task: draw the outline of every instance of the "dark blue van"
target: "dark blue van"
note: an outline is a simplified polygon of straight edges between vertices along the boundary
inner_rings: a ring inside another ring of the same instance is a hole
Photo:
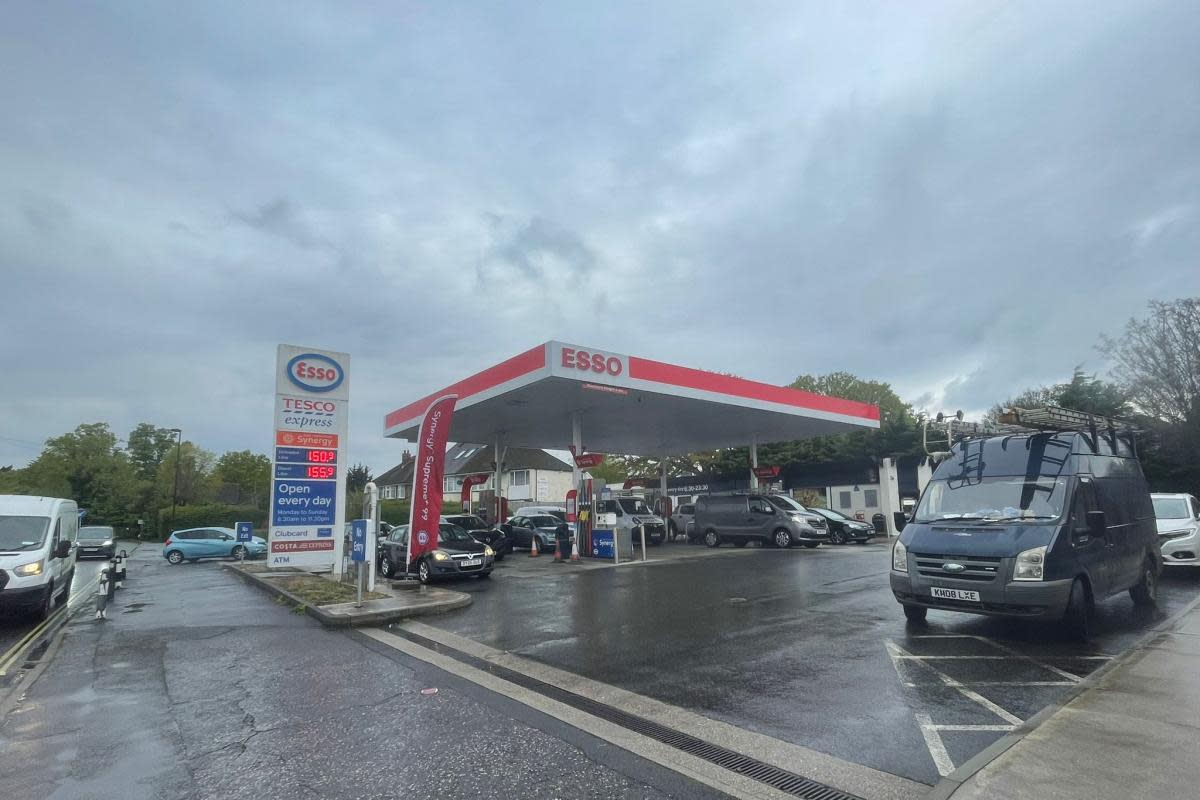
[[[890,584],[909,621],[922,622],[929,608],[989,615],[1064,620],[1076,635],[1086,637],[1093,604],[1127,589],[1138,605],[1155,604],[1161,560],[1152,502],[1136,453],[1132,433],[1095,428],[1091,431],[1031,432],[960,440],[936,469],[911,518],[894,546]]]

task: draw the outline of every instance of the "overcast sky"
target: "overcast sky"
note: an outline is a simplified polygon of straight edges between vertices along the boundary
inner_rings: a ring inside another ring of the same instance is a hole
[[[139,421],[183,428],[186,437],[213,451],[270,447],[275,346],[282,341],[352,353],[351,457],[381,471],[399,459],[402,443],[380,437],[384,413],[465,375],[551,338],[779,383],[837,369],[891,382],[905,399],[931,409],[981,409],[1028,386],[1066,379],[1075,365],[1104,372],[1095,343],[1151,300],[1200,295],[1200,4],[1189,2],[734,3],[294,2],[279,3],[5,3],[0,51],[0,464],[28,462],[44,439],[91,421],[108,421],[122,437]]]

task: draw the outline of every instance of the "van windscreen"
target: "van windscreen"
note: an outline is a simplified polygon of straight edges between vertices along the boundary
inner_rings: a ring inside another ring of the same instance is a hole
[[[10,516],[0,515],[0,552],[15,552],[32,550],[36,549],[43,543],[50,521],[48,517],[26,516]]]
[[[966,481],[958,479],[930,481],[914,515],[914,521],[926,523],[944,520],[1027,521],[1041,521],[1059,519],[1066,504],[1067,478],[1044,478],[1028,481],[1018,477],[986,477]]]

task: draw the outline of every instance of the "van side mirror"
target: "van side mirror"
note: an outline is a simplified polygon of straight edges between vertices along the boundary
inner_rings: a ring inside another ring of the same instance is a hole
[[[904,512],[900,511],[893,512],[893,522],[897,532],[902,532],[908,522],[908,518]]]
[[[1105,535],[1107,526],[1105,512],[1100,510],[1089,511],[1086,516],[1087,526],[1090,533],[1094,536],[1099,537]]]
[[[62,559],[66,558],[70,555],[72,544],[69,540],[64,540],[59,541],[56,545],[53,555],[55,558]]]

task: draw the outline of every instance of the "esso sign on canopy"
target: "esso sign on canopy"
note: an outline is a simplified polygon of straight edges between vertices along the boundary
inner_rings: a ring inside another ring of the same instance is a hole
[[[604,374],[614,377],[620,376],[624,370],[623,360],[618,357],[564,346],[561,350],[561,367],[572,369],[586,373]]]
[[[336,389],[344,380],[344,373],[341,366],[331,358],[320,354],[306,353],[294,357],[287,364],[287,377],[294,384],[302,389],[312,392],[327,392]]]

